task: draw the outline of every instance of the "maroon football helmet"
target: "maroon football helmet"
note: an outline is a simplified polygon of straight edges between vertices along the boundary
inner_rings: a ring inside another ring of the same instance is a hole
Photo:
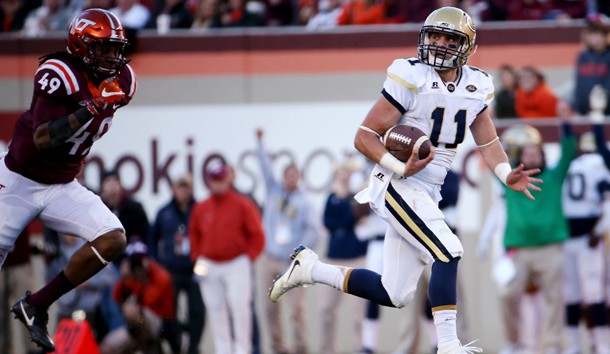
[[[112,13],[103,9],[87,9],[78,16],[73,19],[69,28],[68,47],[68,51],[83,61],[87,67],[104,76],[110,76],[115,75],[126,65],[127,61],[124,55],[125,46],[129,43],[126,38],[124,29],[118,18]]]

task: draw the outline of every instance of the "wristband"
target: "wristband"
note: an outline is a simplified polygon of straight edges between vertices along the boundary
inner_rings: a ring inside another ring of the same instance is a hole
[[[386,152],[382,157],[379,162],[380,165],[384,167],[401,176],[404,176],[405,171],[406,167],[406,164],[402,162],[395,157],[390,153]]]
[[[94,118],[95,114],[91,112],[87,106],[86,106],[79,109],[73,113],[73,114],[82,127],[84,125],[93,118]]]
[[[506,185],[507,176],[509,175],[512,170],[512,169],[509,163],[503,162],[504,163],[500,163],[495,167],[494,171],[495,175],[499,178],[502,183]]]
[[[48,126],[49,135],[51,142],[51,146],[54,147],[59,145],[72,136],[76,131],[70,126],[69,116],[65,116],[50,122]],[[92,119],[94,116],[87,107],[81,107],[70,115],[74,116],[81,126],[85,125],[88,121]]]

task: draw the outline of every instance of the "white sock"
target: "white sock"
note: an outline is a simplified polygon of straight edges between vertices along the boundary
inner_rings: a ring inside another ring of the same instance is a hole
[[[313,266],[312,273],[312,279],[314,283],[320,283],[328,285],[332,287],[341,291],[344,291],[344,287],[345,277],[350,268],[341,266],[328,264],[319,261]]]
[[[379,323],[378,319],[364,319],[362,325],[362,344],[363,348],[371,349],[372,350],[376,349],[377,343]]]
[[[437,338],[438,342],[439,349],[442,345],[454,343],[458,340],[456,327],[457,311],[455,310],[441,310],[433,312],[434,322],[436,329]]]

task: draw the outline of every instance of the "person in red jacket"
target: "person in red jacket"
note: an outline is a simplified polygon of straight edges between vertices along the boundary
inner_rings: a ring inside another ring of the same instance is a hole
[[[518,87],[515,96],[515,109],[518,117],[530,119],[537,118],[553,118],[558,116],[558,110],[559,100],[546,83],[543,74],[538,70],[530,66],[526,66],[520,70],[518,77]]]
[[[126,248],[126,258],[121,261],[120,268],[121,277],[115,286],[113,293],[113,298],[121,308],[126,324],[109,333],[100,344],[100,353],[105,354],[112,354],[131,353],[137,350],[147,353],[157,353],[161,347],[161,340],[166,339],[171,348],[173,353],[180,353],[180,337],[177,329],[176,314],[174,304],[174,294],[171,276],[165,268],[149,257],[147,246],[138,239],[134,239]]]
[[[366,0],[353,0],[346,2],[343,6],[343,10],[338,19],[337,20],[339,25],[359,25],[382,24],[386,22],[386,6],[384,1]]]
[[[191,247],[191,257],[195,263],[195,272],[199,278],[202,297],[208,313],[209,322],[211,326],[216,353],[248,354],[252,352],[252,309],[251,305],[253,289],[252,264],[262,251],[264,246],[264,233],[259,210],[252,200],[232,188],[233,174],[229,166],[217,158],[206,165],[205,176],[210,196],[193,207],[189,223],[189,236]]]

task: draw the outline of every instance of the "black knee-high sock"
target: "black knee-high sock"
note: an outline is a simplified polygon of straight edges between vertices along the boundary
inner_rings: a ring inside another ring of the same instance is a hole
[[[76,287],[68,280],[63,271],[62,271],[41,289],[27,297],[26,302],[34,306],[42,308],[47,308],[64,294],[65,294]]]
[[[381,275],[372,271],[365,269],[354,269],[350,274],[347,284],[347,288],[343,290],[350,294],[366,299],[370,300],[380,305],[391,307],[395,307],[392,303],[390,298],[381,281]]]
[[[441,261],[435,261],[432,266],[429,288],[429,298],[432,309],[442,306],[456,306],[457,300],[457,292],[456,288],[457,282],[457,273],[459,258],[456,258],[446,263]]]

